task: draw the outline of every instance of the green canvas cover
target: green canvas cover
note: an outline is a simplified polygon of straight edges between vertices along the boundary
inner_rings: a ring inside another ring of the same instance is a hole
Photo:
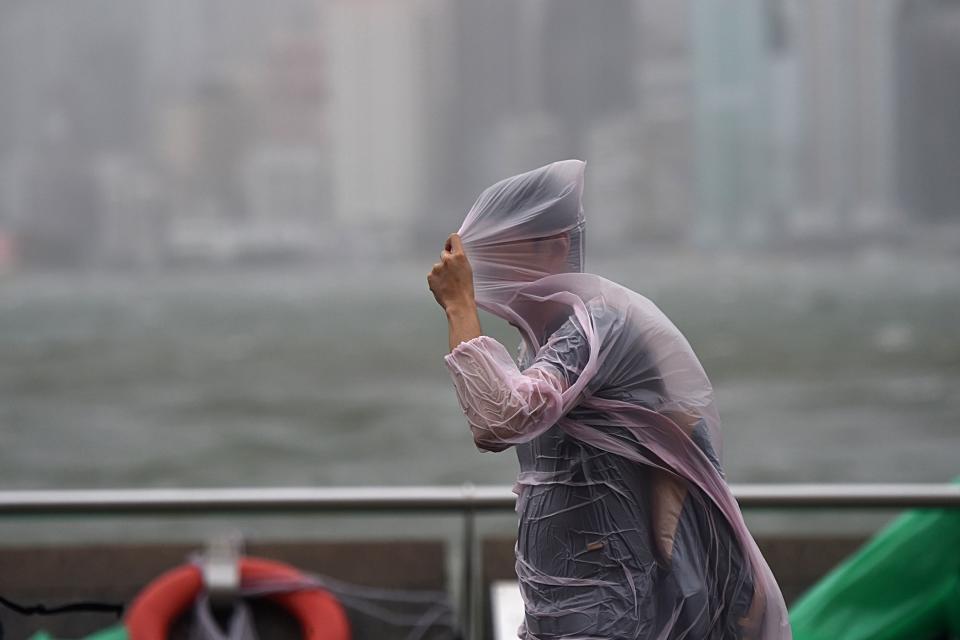
[[[909,511],[895,520],[809,590],[791,607],[790,618],[795,640],[923,640],[937,638],[960,638],[960,509],[919,509]]]

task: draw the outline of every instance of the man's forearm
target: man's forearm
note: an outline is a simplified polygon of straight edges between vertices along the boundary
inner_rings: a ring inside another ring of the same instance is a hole
[[[450,352],[462,342],[468,341],[482,335],[476,304],[468,303],[447,308],[446,313],[448,321],[449,337],[449,346]]]

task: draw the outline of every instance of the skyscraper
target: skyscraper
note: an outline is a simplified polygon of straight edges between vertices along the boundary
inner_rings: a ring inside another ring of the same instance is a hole
[[[443,12],[445,3],[437,0],[416,0],[409,2],[395,2],[391,0],[332,0],[326,8],[327,42],[330,96],[329,111],[333,175],[334,206],[339,220],[345,224],[375,228],[407,222],[419,211],[429,178],[427,162],[434,137],[429,120],[432,97],[425,64],[428,45],[425,29],[432,12]]]
[[[960,4],[937,0],[911,0],[903,3],[898,15],[896,80],[898,173],[897,187],[900,204],[910,217],[935,221],[960,220],[960,95]]]

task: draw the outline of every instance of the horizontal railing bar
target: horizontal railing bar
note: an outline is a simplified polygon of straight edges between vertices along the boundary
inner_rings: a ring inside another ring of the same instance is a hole
[[[468,509],[479,511],[506,511],[515,509],[515,496],[507,486],[416,486],[394,487],[165,489],[0,491],[0,515],[114,514],[125,515],[243,513],[401,512],[461,512]],[[960,485],[950,484],[741,484],[730,487],[742,508],[875,508],[960,507]]]
[[[513,508],[515,496],[505,487],[473,487],[465,485],[444,487],[412,486],[399,487],[289,488],[163,489],[73,490],[0,491],[0,515],[33,514],[136,514],[277,513],[370,512],[424,511],[460,512],[468,508],[479,510],[496,510]]]
[[[801,508],[806,507],[829,508],[903,508],[960,507],[960,484],[890,484],[870,483],[866,484],[747,484],[730,486],[742,508]]]

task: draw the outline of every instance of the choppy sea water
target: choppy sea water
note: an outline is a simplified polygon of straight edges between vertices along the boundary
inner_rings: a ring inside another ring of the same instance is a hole
[[[511,483],[517,467],[513,453],[479,453],[473,446],[441,359],[446,350],[446,324],[425,285],[425,268],[394,266],[384,269],[149,275],[80,275],[12,276],[0,282],[0,479],[5,488],[404,484]],[[660,257],[609,262],[594,270],[650,296],[688,336],[713,381],[724,426],[725,463],[730,481],[943,481],[960,472],[960,271],[955,264],[882,257],[779,261],[724,257]],[[484,315],[483,328],[513,349],[519,337],[503,322]]]

